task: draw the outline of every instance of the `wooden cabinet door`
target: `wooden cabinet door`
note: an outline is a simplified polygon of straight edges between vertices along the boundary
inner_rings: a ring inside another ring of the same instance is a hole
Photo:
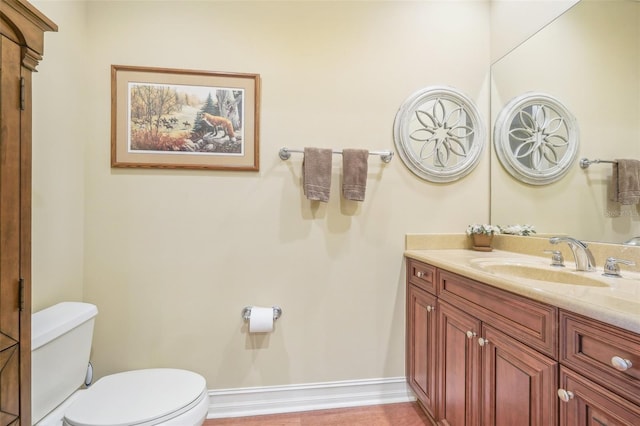
[[[556,361],[543,355],[501,332],[483,324],[481,353],[482,363],[482,425],[487,426],[539,425],[552,426],[557,425],[557,377],[558,365]]]
[[[567,392],[567,402],[560,402],[560,426],[635,426],[640,425],[640,407],[630,402],[584,377],[561,365],[560,370],[560,388]]]
[[[436,297],[424,291],[413,285],[408,285],[407,312],[407,375],[409,384],[424,407],[431,415],[435,417],[436,369],[436,310]]]
[[[19,299],[21,280],[21,200],[20,184],[21,174],[20,97],[21,56],[20,46],[3,36],[0,39],[0,221],[0,425],[17,424],[20,414],[20,320]]]
[[[438,348],[439,384],[439,397],[437,414],[438,424],[456,426],[476,426],[480,424],[479,413],[479,389],[480,379],[479,356],[479,347],[477,340],[481,325],[480,321],[474,317],[444,302],[438,301],[438,327],[440,348]]]

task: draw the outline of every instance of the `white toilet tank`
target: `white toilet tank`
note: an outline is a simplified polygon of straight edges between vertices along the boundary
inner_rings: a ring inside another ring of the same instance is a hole
[[[32,422],[36,423],[71,395],[84,384],[90,355],[94,321],[98,311],[95,305],[78,302],[63,302],[32,314]]]

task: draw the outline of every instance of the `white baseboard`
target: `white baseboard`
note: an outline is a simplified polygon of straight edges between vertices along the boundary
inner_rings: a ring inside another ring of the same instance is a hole
[[[293,412],[383,404],[415,401],[415,397],[408,386],[404,377],[358,380],[293,385],[209,390],[210,404],[207,418],[220,418],[248,416]]]

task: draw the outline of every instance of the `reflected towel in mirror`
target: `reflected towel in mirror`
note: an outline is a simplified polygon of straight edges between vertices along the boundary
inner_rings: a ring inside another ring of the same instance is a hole
[[[612,165],[612,190],[611,199],[624,205],[636,204],[640,202],[640,160],[628,159],[619,159]]]

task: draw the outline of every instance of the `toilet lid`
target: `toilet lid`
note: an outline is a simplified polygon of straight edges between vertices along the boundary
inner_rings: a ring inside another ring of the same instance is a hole
[[[170,369],[144,369],[115,374],[101,378],[80,396],[65,412],[65,421],[71,426],[115,426],[155,424],[175,417],[187,411],[196,405],[206,393],[206,380],[198,374],[186,370]]]

